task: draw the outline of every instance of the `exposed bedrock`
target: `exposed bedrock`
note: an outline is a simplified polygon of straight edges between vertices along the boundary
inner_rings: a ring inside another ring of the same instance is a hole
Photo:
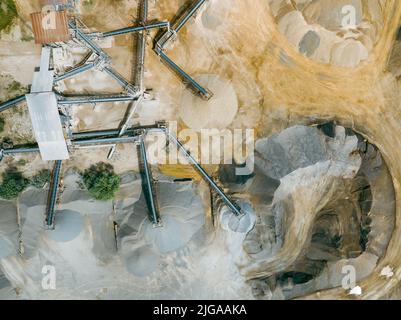
[[[351,130],[332,124],[315,127],[295,126],[269,138],[260,140],[256,142],[255,172],[241,187],[249,193],[256,215],[256,222],[243,241],[242,254],[238,261],[238,265],[245,278],[251,281],[255,296],[266,298],[292,298],[316,291],[339,286],[343,277],[342,268],[345,264],[355,266],[358,280],[369,275],[385,252],[393,231],[395,210],[394,191],[390,175],[377,149]],[[221,176],[228,180],[227,170],[221,170]]]

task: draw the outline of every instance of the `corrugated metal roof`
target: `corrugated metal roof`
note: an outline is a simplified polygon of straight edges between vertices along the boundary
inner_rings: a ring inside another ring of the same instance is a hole
[[[64,160],[69,158],[69,154],[64,136],[58,109],[56,96],[54,92],[47,92],[43,93],[34,93],[26,95],[29,111],[36,140],[37,140],[42,158],[44,161],[57,160]]]
[[[46,44],[54,42],[59,42],[68,41],[71,37],[68,26],[68,19],[66,11],[52,11],[49,13],[45,13],[39,12],[31,14],[31,18],[35,40],[36,44]]]

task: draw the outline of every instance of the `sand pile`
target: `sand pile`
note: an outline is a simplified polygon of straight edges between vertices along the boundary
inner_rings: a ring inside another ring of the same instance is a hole
[[[202,85],[214,93],[213,97],[208,101],[200,99],[187,90],[183,92],[179,114],[181,118],[188,127],[196,131],[199,131],[203,129],[223,129],[227,127],[233,122],[238,110],[238,103],[236,93],[231,82],[226,79],[213,75],[203,75],[194,78]]]
[[[122,219],[118,235],[121,251],[126,260],[127,268],[137,276],[144,276],[152,273],[161,267],[161,260],[168,254],[181,250],[200,233],[205,222],[204,211],[200,198],[196,194],[192,182],[176,183],[160,182],[157,187],[159,198],[158,198],[162,223],[162,227],[155,228],[148,218],[148,210],[143,196],[134,204],[133,211],[129,212],[125,215],[119,215],[117,210],[118,220]]]

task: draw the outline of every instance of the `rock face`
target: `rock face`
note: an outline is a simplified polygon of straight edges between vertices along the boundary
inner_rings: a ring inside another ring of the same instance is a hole
[[[382,9],[383,1],[377,0],[364,1],[360,0],[322,0],[318,1],[308,0],[297,0],[293,1],[279,0],[269,0],[272,12],[276,20],[280,32],[303,54],[314,61],[332,64],[337,66],[354,68],[368,58],[370,52],[378,40],[380,30],[383,24]]]
[[[273,298],[290,298],[341,285],[343,266],[348,265],[355,267],[358,280],[369,275],[386,249],[394,227],[394,191],[389,173],[376,148],[348,129],[330,124],[317,127],[295,126],[269,138],[257,141],[256,146],[255,164],[256,170],[246,188],[252,199],[257,217],[255,226],[247,234],[243,242],[243,254],[238,263],[242,273],[252,284],[255,295],[259,297],[267,295]],[[265,193],[261,192],[265,182]],[[280,181],[274,185],[271,181]]]

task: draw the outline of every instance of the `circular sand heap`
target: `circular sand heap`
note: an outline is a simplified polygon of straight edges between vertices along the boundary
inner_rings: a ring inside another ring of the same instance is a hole
[[[140,199],[131,208],[128,216],[124,216],[117,235],[119,245],[119,249],[124,259],[127,271],[136,276],[141,277],[147,276],[156,271],[160,270],[164,259],[167,255],[181,250],[191,243],[198,243],[205,221],[204,209],[202,204],[202,200],[196,192],[196,189],[192,182],[171,183],[159,181],[157,190],[161,221],[161,227],[155,227],[149,218],[149,213],[145,198],[142,193]]]
[[[84,224],[84,218],[79,212],[68,210],[63,210],[56,213],[56,220],[55,230],[48,231],[48,237],[57,242],[67,242],[71,241],[77,237],[81,232],[83,228]]]
[[[200,230],[204,224],[204,216],[200,206],[198,206],[196,212],[191,212],[192,208],[175,207],[171,206],[169,207],[162,208],[161,213],[163,217],[162,227],[156,228],[150,223],[146,224],[145,234],[146,240],[154,246],[155,250],[161,253],[166,253],[174,251],[184,247],[192,238],[196,232]],[[194,216],[192,216],[193,213],[198,213]]]
[[[231,230],[232,232],[245,234],[249,232],[253,227],[255,223],[255,215],[252,207],[249,203],[242,201],[238,202],[244,213],[244,215],[240,216],[236,216],[226,205],[221,210],[220,221],[221,225],[224,230]]]
[[[148,245],[144,245],[136,250],[129,256],[125,260],[127,271],[136,276],[140,277],[144,277],[149,275],[156,271],[159,265],[161,260],[159,255],[153,251],[152,247]]]
[[[368,58],[371,51],[379,38],[383,23],[383,13],[380,1],[376,0],[369,1],[355,0],[295,0],[290,3],[286,0],[269,0],[272,13],[278,25],[279,30],[298,50],[302,54],[315,61],[332,64],[337,66],[354,68]]]
[[[238,109],[238,102],[236,93],[231,82],[214,75],[202,75],[194,79],[213,93],[213,97],[208,101],[203,100],[186,89],[183,93],[180,110],[179,111],[181,118],[188,127],[199,132],[202,129],[223,129],[229,126],[236,116]]]

